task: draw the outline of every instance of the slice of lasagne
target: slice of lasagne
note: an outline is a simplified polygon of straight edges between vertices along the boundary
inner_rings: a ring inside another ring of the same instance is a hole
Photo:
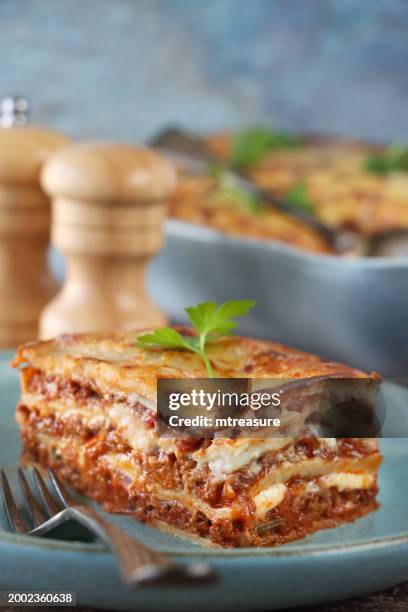
[[[136,346],[136,332],[110,335],[65,335],[51,341],[29,343],[19,348],[14,365],[21,367],[22,395],[17,411],[17,419],[21,429],[25,460],[52,468],[77,489],[102,503],[108,511],[125,513],[171,532],[189,536],[200,542],[228,546],[258,546],[277,545],[364,515],[376,508],[377,472],[381,459],[376,440],[364,438],[319,438],[308,428],[295,438],[285,437],[224,439],[169,438],[159,436],[157,431],[156,392],[158,378],[206,378],[206,372],[200,358],[192,352],[176,350],[145,350]],[[379,378],[272,342],[232,336],[210,343],[208,353],[217,377],[290,379],[343,377],[349,379],[364,377],[376,384]]]

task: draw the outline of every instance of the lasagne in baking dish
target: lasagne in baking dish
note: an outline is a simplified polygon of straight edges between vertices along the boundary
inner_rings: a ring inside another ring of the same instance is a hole
[[[245,202],[241,202],[235,197],[226,191],[219,190],[215,178],[207,176],[190,176],[186,174],[181,174],[176,193],[170,204],[170,216],[181,220],[215,229],[228,234],[261,240],[282,242],[309,251],[326,254],[333,254],[333,250],[325,238],[312,228],[305,225],[298,220],[271,207],[266,208],[260,212],[249,210]]]
[[[78,490],[101,502],[108,511],[127,514],[165,530],[206,543],[230,547],[278,545],[304,536],[322,528],[333,527],[376,510],[377,473],[381,459],[376,440],[365,438],[319,438],[307,427],[296,437],[196,439],[192,437],[172,438],[159,436],[157,429],[156,392],[158,378],[203,378],[207,376],[202,360],[193,352],[178,350],[145,350],[135,344],[136,332],[110,335],[65,335],[50,341],[32,342],[19,348],[15,362],[21,369],[22,392],[16,415],[21,431],[25,460],[52,468]],[[230,335],[213,342],[206,349],[215,373],[220,378],[271,378],[295,379],[343,377],[349,379],[365,378],[377,385],[379,377],[275,343]]]
[[[385,149],[356,142],[331,139],[304,138],[299,146],[291,148],[277,148],[268,152],[258,161],[242,168],[257,185],[281,198],[306,209],[319,220],[328,226],[338,230],[350,230],[369,237],[388,230],[408,229],[408,151],[404,160],[404,172],[396,162],[387,169],[375,164],[376,159],[382,160]],[[232,189],[219,189],[219,183],[214,176],[194,176],[181,172],[181,179],[170,208],[170,215],[175,218],[210,227],[232,235],[271,241],[279,241],[311,252],[333,254],[333,249],[322,236],[312,228],[304,225],[294,218],[269,206],[261,208]],[[231,163],[234,135],[222,134],[209,137],[206,142],[212,152],[227,163]]]

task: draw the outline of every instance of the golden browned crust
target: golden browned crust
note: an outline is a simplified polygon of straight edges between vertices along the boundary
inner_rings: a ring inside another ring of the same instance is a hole
[[[101,394],[116,392],[128,395],[132,393],[149,402],[156,402],[157,378],[205,378],[207,373],[199,356],[189,351],[173,350],[145,350],[137,347],[137,330],[113,334],[84,334],[62,335],[53,340],[31,342],[19,347],[14,363],[15,367],[27,364],[49,375],[59,375],[69,379],[91,382]],[[231,336],[219,340],[208,346],[208,353],[217,376],[229,378],[278,378],[341,377],[345,378],[368,377],[362,371],[334,362],[273,342],[243,337]],[[380,380],[377,374],[370,374],[372,380]]]

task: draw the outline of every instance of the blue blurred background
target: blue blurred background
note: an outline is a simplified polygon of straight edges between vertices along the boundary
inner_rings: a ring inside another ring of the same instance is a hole
[[[285,127],[384,139],[408,139],[408,1],[399,0],[116,0],[0,0],[0,95],[22,93],[31,99],[34,121],[49,124],[76,137],[99,136],[131,140],[143,139],[167,122],[208,130],[266,121]]]

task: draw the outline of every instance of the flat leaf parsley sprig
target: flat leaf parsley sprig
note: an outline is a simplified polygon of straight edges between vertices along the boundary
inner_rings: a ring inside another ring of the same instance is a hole
[[[310,213],[314,213],[314,205],[309,195],[308,188],[305,182],[302,181],[296,184],[286,193],[285,200],[291,204],[300,208]]]
[[[217,186],[211,195],[212,200],[227,199],[240,206],[248,213],[257,214],[261,213],[264,209],[264,203],[253,195],[241,189],[234,175],[226,168],[221,165],[217,165],[211,164],[208,169],[210,174],[217,180]]]
[[[189,350],[200,355],[210,378],[215,378],[215,374],[206,350],[208,344],[229,334],[229,332],[237,327],[237,323],[233,319],[247,314],[256,302],[251,300],[232,300],[219,305],[214,302],[205,302],[185,309],[197,336],[184,336],[173,328],[165,327],[143,335],[137,338],[138,345],[144,349],[155,348]]]
[[[233,134],[231,152],[231,164],[235,167],[241,169],[248,169],[253,167],[264,160],[268,153],[274,150],[296,150],[303,146],[303,141],[299,136],[280,130],[277,131],[266,127],[258,126],[241,130]]]
[[[386,176],[393,172],[408,172],[408,147],[396,146],[390,146],[384,153],[368,157],[365,161],[363,166],[366,171],[382,176]]]

